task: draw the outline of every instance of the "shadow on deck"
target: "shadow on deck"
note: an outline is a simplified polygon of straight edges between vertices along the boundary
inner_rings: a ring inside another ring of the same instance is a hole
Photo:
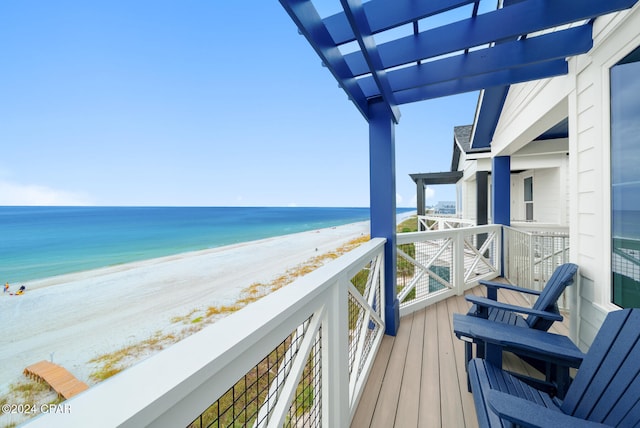
[[[461,296],[456,296],[443,301],[402,318],[397,337],[385,336],[383,340],[352,423],[351,428],[378,427],[446,427],[478,427],[472,394],[467,391],[466,374],[464,364],[464,343],[453,335],[452,313],[466,313],[471,305]],[[539,373],[511,354],[504,353],[504,366],[509,370],[540,377]],[[519,293],[500,290],[499,301],[524,306],[531,306]],[[550,331],[558,334],[569,335],[568,316],[563,323],[555,323]],[[466,293],[483,295],[483,287],[476,287]]]

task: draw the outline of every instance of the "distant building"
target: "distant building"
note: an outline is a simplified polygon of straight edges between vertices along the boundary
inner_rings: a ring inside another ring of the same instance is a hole
[[[434,210],[435,208],[435,214],[451,215],[455,215],[456,213],[456,202],[454,201],[440,201],[435,205]]]

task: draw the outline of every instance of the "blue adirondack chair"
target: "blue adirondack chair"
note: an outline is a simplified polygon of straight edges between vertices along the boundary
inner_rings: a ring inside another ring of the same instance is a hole
[[[517,425],[527,427],[578,427],[582,428],[607,426],[614,427],[634,427],[640,424],[640,309],[626,309],[609,313],[581,365],[563,400],[559,399],[522,381],[517,377],[482,359],[472,359],[468,368],[479,427],[507,427]]]
[[[531,361],[540,372],[545,374],[545,388],[553,389],[556,394],[563,398],[571,382],[570,368],[579,368],[585,356],[580,350],[568,337],[534,329],[528,329],[461,314],[453,314],[453,330],[458,338],[480,344],[486,344],[488,351],[483,358],[498,368],[502,367],[502,351],[512,352],[527,361]],[[528,377],[527,382],[536,382],[541,389],[543,383]],[[466,352],[466,365],[471,360],[470,352]],[[518,376],[524,379],[523,375]]]
[[[547,331],[555,321],[562,321],[563,318],[558,309],[557,302],[566,287],[572,284],[578,270],[578,265],[571,263],[566,263],[557,267],[541,292],[512,285],[488,281],[478,281],[487,288],[487,298],[471,295],[464,296],[467,300],[473,304],[467,315],[483,318],[510,325]],[[505,289],[538,296],[534,304],[531,308],[511,305],[497,301],[497,289]],[[476,341],[476,357],[486,357],[485,352],[495,353],[500,351],[493,349],[485,349],[485,343]],[[518,356],[534,367],[541,371],[545,370],[545,366],[537,360],[526,357],[516,352]],[[465,351],[467,362],[473,357],[472,343],[467,343]],[[527,314],[526,318],[520,314]],[[494,356],[494,360],[498,357]]]
[[[579,266],[572,263],[566,263],[557,267],[541,292],[511,285],[488,281],[479,281],[480,284],[487,287],[487,298],[467,294],[466,299],[473,304],[468,314],[504,323],[546,331],[550,328],[554,321],[561,321],[562,317],[559,312],[557,302],[566,287],[572,284]],[[538,296],[533,306],[529,308],[505,304],[497,301],[497,289],[505,289]],[[519,314],[527,314],[526,318]]]

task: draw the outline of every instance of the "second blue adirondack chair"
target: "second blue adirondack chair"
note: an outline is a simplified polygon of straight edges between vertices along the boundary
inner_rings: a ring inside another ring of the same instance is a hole
[[[634,427],[640,425],[640,315],[640,309],[627,309],[609,313],[595,338],[563,400],[531,386],[520,379],[482,359],[475,359],[470,362],[468,369],[478,420],[480,427],[504,427],[516,425],[526,427],[550,427],[554,426],[587,428],[592,427]]]
[[[572,284],[578,270],[578,265],[571,263],[566,263],[557,267],[541,292],[508,284],[486,281],[478,282],[487,288],[487,298],[471,295],[464,296],[467,300],[473,304],[467,315],[484,318],[505,324],[538,330],[547,331],[555,321],[562,321],[563,318],[558,309],[557,302],[567,286]],[[511,305],[497,301],[497,295],[498,289],[510,290],[538,296],[534,304],[531,308]],[[495,353],[502,352],[498,349],[486,349],[484,341],[473,340],[476,345],[476,356],[482,358],[487,356],[486,352]],[[537,369],[543,372],[546,368],[545,364],[539,361],[515,352],[518,356]],[[467,342],[465,350],[467,363],[473,358],[472,343]],[[494,361],[499,358],[494,355],[489,358]]]
[[[558,310],[557,302],[566,287],[572,284],[578,269],[578,265],[571,263],[566,263],[557,267],[541,292],[511,285],[488,281],[479,281],[480,284],[487,287],[487,298],[470,295],[465,296],[473,305],[468,314],[504,323],[546,331],[550,328],[554,321],[563,319]],[[497,289],[505,289],[539,296],[531,308],[510,305],[497,301]],[[526,314],[526,318],[519,314]]]

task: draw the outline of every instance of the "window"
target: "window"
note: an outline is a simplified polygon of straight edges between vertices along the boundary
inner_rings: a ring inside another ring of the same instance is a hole
[[[640,48],[637,49],[610,69],[611,97],[611,211],[612,227],[611,234],[612,244],[612,302],[623,307],[640,307],[640,95]]]
[[[524,179],[524,193],[525,215],[525,221],[533,221],[533,177],[529,177]]]

